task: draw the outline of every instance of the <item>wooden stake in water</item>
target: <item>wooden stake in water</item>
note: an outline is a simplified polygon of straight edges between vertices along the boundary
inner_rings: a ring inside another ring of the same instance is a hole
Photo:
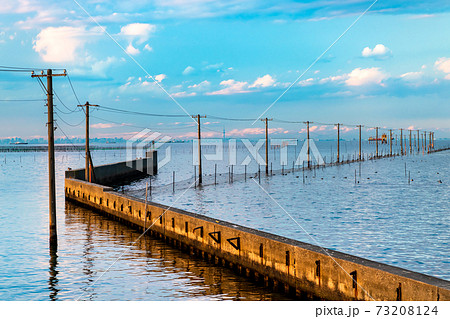
[[[409,185],[411,180],[410,175],[410,171],[408,171],[408,183]]]
[[[405,176],[406,178],[407,174],[406,162],[404,163],[405,165],[404,164],[405,169]]]
[[[303,162],[302,168],[303,176],[303,184],[305,184],[305,180],[304,167],[304,160]]]
[[[215,164],[214,177],[214,183],[216,186],[217,182],[217,164]]]
[[[247,169],[247,165],[245,165],[244,168],[245,169],[244,174],[244,178],[246,182]]]
[[[146,231],[146,227],[147,213],[147,209],[148,193],[148,182],[146,182],[145,194],[145,198],[144,215],[144,232]]]
[[[175,171],[173,171],[173,183],[172,181],[173,188],[173,192],[175,192]]]
[[[258,163],[258,174],[259,184],[261,180],[260,177],[260,166]]]
[[[355,185],[357,183],[356,170],[355,168],[355,175],[354,173],[355,179]]]

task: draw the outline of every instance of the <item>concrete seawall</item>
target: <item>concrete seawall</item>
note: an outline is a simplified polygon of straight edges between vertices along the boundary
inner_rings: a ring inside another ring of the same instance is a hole
[[[144,229],[150,227],[149,232],[174,244],[186,247],[219,263],[236,268],[245,274],[261,278],[267,283],[282,287],[286,292],[295,293],[302,297],[316,298],[328,300],[401,300],[450,300],[450,282],[433,277],[338,252],[290,239],[203,216],[152,202],[148,203],[146,211],[144,201],[115,192],[112,188],[65,176],[65,194],[67,199],[134,226]]]

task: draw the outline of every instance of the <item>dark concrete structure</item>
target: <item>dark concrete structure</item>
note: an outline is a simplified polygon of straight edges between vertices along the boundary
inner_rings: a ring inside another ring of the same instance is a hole
[[[157,175],[157,151],[150,151],[146,153],[147,157],[146,158],[138,159],[132,161],[120,162],[111,164],[96,166],[94,168],[94,172],[95,182],[102,185],[114,185],[123,184],[130,181],[150,175]],[[85,169],[79,169],[75,170],[69,170],[65,172],[65,177],[68,178],[81,180],[85,181]]]

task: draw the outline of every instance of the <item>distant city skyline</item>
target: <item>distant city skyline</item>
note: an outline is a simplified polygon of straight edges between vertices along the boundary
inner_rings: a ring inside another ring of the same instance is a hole
[[[206,114],[218,117],[257,119],[374,1],[345,1],[326,3],[319,1],[209,1],[205,0],[171,1],[79,1],[80,5],[100,24],[102,29],[73,1],[69,1],[3,0],[0,10],[0,61],[2,66],[66,69],[77,96],[73,94],[68,78],[54,79],[56,112],[57,138],[82,138],[84,134],[83,112],[75,105],[87,102],[136,112],[186,115],[181,118],[155,117],[97,109],[92,109],[91,134],[93,138],[128,138],[145,127],[179,139],[190,139],[196,136],[196,123],[185,114]],[[450,3],[446,1],[394,1],[377,1],[363,17],[274,104],[264,117],[300,122],[308,120],[316,123],[311,125],[312,139],[334,139],[336,128],[321,123],[363,124],[366,138],[374,133],[366,130],[372,126],[436,131],[436,138],[450,138]],[[45,95],[36,81],[27,73],[0,72],[0,140],[15,137],[26,139],[46,137]],[[221,138],[225,129],[227,136],[257,138],[265,135],[262,121],[230,121],[208,117],[202,120],[203,136]],[[305,139],[305,124],[274,122],[269,124],[271,136]],[[356,127],[343,125],[342,139],[354,139],[357,133]],[[42,101],[7,101],[25,99]]]

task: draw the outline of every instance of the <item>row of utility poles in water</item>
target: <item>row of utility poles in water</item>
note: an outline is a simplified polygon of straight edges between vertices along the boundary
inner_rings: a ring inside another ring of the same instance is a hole
[[[49,179],[49,219],[50,241],[50,248],[57,248],[56,200],[55,165],[54,132],[55,130],[54,122],[53,97],[53,77],[58,76],[67,76],[66,71],[55,75],[50,68],[46,73],[43,70],[40,75],[32,72],[31,76],[38,79],[46,91],[47,99],[47,108],[48,119],[47,123],[48,135],[48,157]],[[89,114],[91,106],[98,107],[97,105],[87,102],[83,105],[76,105],[83,108],[86,118],[86,135],[85,158],[85,180],[91,182],[95,177],[89,143]],[[201,118],[207,118],[198,114],[191,117],[197,122],[198,128],[198,159],[199,163],[198,178],[198,183],[202,184],[201,124]],[[265,169],[266,175],[269,175],[269,167],[268,163],[269,151],[269,132],[268,123],[273,119],[265,118],[260,120],[265,123],[265,155],[266,161]],[[310,153],[310,125],[314,122],[306,121],[307,133],[307,163],[309,168],[311,164]],[[341,123],[334,124],[337,128],[337,163],[341,163],[340,154],[340,131]],[[362,125],[358,125],[359,131],[359,160],[362,160],[362,142],[361,133]],[[400,129],[401,155],[406,155],[406,140],[405,143],[405,149],[403,143],[403,129]],[[434,132],[429,132],[429,150],[434,149]],[[376,133],[376,157],[379,157],[378,146],[379,138],[378,133],[379,127],[375,127]],[[422,148],[424,151],[427,147],[426,142],[426,130],[422,134]],[[393,136],[390,128],[389,143],[390,141],[390,156],[393,156],[392,146]],[[412,154],[412,130],[409,130],[409,145],[410,151]],[[420,137],[419,130],[417,130],[417,150],[420,151]],[[40,78],[47,78],[47,85],[46,87]]]
[[[198,127],[198,184],[202,184],[201,140],[201,126],[200,119],[206,117],[199,114],[191,116],[196,120]],[[266,175],[269,175],[269,132],[268,123],[274,119],[268,118],[264,118],[260,120],[265,123],[265,169]],[[430,152],[434,147],[434,132],[423,131],[422,136],[422,148],[423,150],[427,149],[427,132],[429,139],[428,148],[427,152]],[[307,141],[307,163],[308,167],[311,167],[310,140],[310,124],[315,123],[310,121],[305,121],[307,136],[306,143]],[[374,127],[371,129],[375,129],[376,137],[372,140],[376,143],[375,158],[380,158],[379,149],[379,142],[387,144],[387,137],[384,139],[379,137],[379,131],[380,127]],[[417,151],[420,152],[420,130],[413,130],[409,129],[409,152],[413,154],[413,131],[417,131]],[[337,129],[337,158],[336,163],[341,163],[340,152],[340,129],[343,124],[341,123],[336,123],[335,125]],[[401,148],[400,155],[406,155],[407,151],[406,144],[407,140],[403,133],[405,129],[400,128],[400,142]],[[363,161],[362,144],[362,129],[363,125],[357,125],[359,133],[359,148],[358,161]],[[389,156],[393,156],[393,143],[394,139],[393,134],[394,129],[389,129],[389,141],[390,149]],[[416,139],[414,135],[414,145],[416,145]]]

